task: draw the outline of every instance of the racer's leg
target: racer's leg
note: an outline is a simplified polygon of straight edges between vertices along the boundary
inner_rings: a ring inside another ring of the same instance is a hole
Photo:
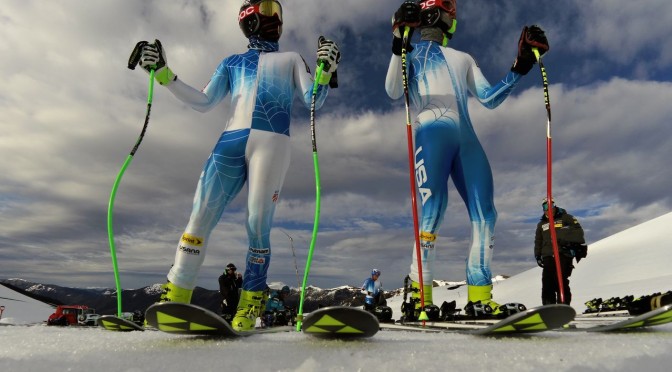
[[[455,123],[451,122],[437,122],[419,126],[416,132],[415,142],[415,167],[416,185],[418,189],[418,201],[421,205],[420,230],[420,238],[424,286],[431,286],[433,278],[433,269],[435,258],[435,242],[448,202],[448,178],[450,174],[454,158],[459,149],[459,136]],[[410,271],[410,276],[413,282],[419,283],[417,256],[414,246]]]
[[[275,210],[290,161],[291,149],[289,136],[270,132],[253,130],[247,150],[249,172],[248,177],[248,185],[249,189],[248,204],[247,230],[249,241],[249,247],[246,260],[246,267],[243,279],[243,291],[258,291],[265,290],[267,286],[266,280],[271,258],[270,234]]]
[[[206,162],[200,177],[193,202],[193,207],[189,222],[178,244],[175,261],[168,275],[168,280],[179,287],[190,290],[195,287],[197,276],[204,259],[209,236],[219,220],[225,208],[239,192],[247,179],[247,168],[245,160],[245,150],[249,137],[249,129],[224,132]]]
[[[475,139],[467,146],[463,146],[456,160],[452,175],[456,187],[467,207],[472,227],[470,248],[468,254],[466,273],[468,285],[477,286],[488,286],[492,283],[491,279],[492,275],[490,268],[494,243],[494,230],[497,217],[497,213],[494,204],[493,180],[490,166],[485,153],[479,142]]]

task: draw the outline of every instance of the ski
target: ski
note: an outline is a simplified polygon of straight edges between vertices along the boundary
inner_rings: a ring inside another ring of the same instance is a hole
[[[408,322],[401,324],[381,324],[381,329],[429,332],[452,332],[484,336],[524,334],[542,332],[561,328],[573,320],[576,314],[575,310],[568,305],[558,304],[537,307],[519,312],[501,320],[495,319],[483,319],[434,322],[425,322],[424,327],[422,322]]]
[[[164,332],[175,334],[198,336],[210,336],[228,338],[235,338],[244,337],[256,334],[286,332],[293,330],[292,326],[284,326],[268,328],[260,328],[248,331],[236,331],[219,315],[207,309],[191,304],[167,302],[152,305],[146,310],[145,317],[148,325]]]
[[[306,314],[303,320],[302,329],[304,333],[318,338],[337,339],[354,339],[371,337],[377,333],[380,328],[378,320],[374,315],[360,308],[343,306],[333,306],[319,309],[308,314]]]
[[[587,320],[593,320],[598,319],[607,320],[612,319],[615,317],[630,317],[630,313],[626,310],[612,310],[606,311],[578,314],[576,317],[576,320],[584,319]]]
[[[144,331],[144,327],[136,323],[126,319],[119,317],[111,315],[105,315],[100,317],[97,321],[99,326],[100,326],[107,330],[124,332],[129,331]]]
[[[618,311],[619,315],[610,315],[611,312],[604,313],[600,316],[585,316],[590,314],[582,314],[585,315],[576,318],[565,330],[569,331],[602,332],[613,332],[639,330],[649,327],[672,323],[672,305],[667,305],[636,316],[623,316],[622,312]]]

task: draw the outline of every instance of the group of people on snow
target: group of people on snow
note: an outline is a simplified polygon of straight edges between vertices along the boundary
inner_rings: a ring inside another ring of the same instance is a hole
[[[267,275],[271,259],[270,232],[276,207],[290,162],[290,115],[295,95],[308,108],[314,95],[314,109],[320,109],[330,90],[338,87],[337,71],[341,56],[337,43],[322,36],[317,40],[316,63],[324,66],[314,92],[311,68],[298,53],[278,51],[283,28],[283,10],[279,0],[243,0],[238,17],[239,26],[249,43],[247,51],[227,57],[217,67],[207,85],[199,90],[186,83],[169,67],[166,51],[158,40],[143,47],[140,64],[146,72],[153,70],[156,81],[170,91],[177,99],[200,112],[212,110],[229,94],[232,100],[224,130],[206,161],[197,184],[190,218],[179,240],[173,266],[170,270],[159,301],[189,302],[214,229],[226,208],[246,183],[248,188],[246,226],[249,242],[242,276],[231,263],[220,279],[222,312],[237,331],[251,330],[262,313],[263,304],[276,304],[287,292],[280,290],[276,299],[268,296]],[[492,298],[491,264],[497,215],[494,203],[492,172],[484,150],[477,137],[468,114],[468,96],[473,95],[485,108],[494,109],[504,101],[537,61],[533,48],[542,56],[550,49],[544,30],[537,26],[524,26],[517,44],[517,54],[509,71],[493,86],[487,81],[473,57],[448,46],[457,28],[457,0],[422,0],[405,2],[393,13],[391,57],[384,87],[390,98],[399,100],[405,93],[416,112],[414,139],[415,169],[421,204],[419,222],[420,258],[414,245],[409,271],[413,298],[423,294],[425,307],[433,305],[432,287],[438,235],[448,204],[448,179],[452,179],[468,210],[472,237],[467,256],[466,273],[469,301],[487,304],[496,312],[499,306]],[[557,283],[550,279],[557,262],[549,248],[547,214],[546,210],[537,229],[534,253],[543,271],[543,303],[557,303]],[[583,232],[577,220],[551,202],[559,243],[583,244]],[[384,298],[379,280],[380,270],[375,270],[362,288],[367,309],[381,305]],[[567,279],[571,273],[572,260],[561,255],[560,262],[565,281],[565,302],[569,303]],[[414,33],[420,33],[420,42],[404,44]],[[422,265],[422,274],[418,270],[418,257]]]

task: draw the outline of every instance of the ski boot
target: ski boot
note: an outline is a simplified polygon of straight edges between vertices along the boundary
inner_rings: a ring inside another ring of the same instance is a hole
[[[504,318],[523,311],[527,310],[526,306],[520,303],[506,303],[499,306],[500,313],[499,317],[503,317]]]
[[[444,301],[440,308],[440,321],[451,321],[455,320],[458,316],[460,310],[457,309],[456,302],[455,300],[449,301],[451,302]]]
[[[621,299],[618,297],[612,297],[602,302],[601,307],[603,311],[610,311],[623,310],[627,309],[621,306]]]
[[[261,314],[265,307],[265,303],[268,296],[267,291],[251,291],[241,290],[240,297],[238,304],[237,309],[232,321],[232,327],[237,331],[249,331],[254,329],[256,324],[256,320]]]
[[[382,306],[378,306],[373,310],[373,314],[375,315],[379,322],[386,323],[393,322],[392,318],[393,312],[391,308],[390,307],[385,305],[380,305]]]
[[[193,292],[193,289],[187,289],[179,287],[168,280],[161,288],[162,291],[158,303],[167,302],[190,303]]]
[[[500,309],[500,305],[496,302],[492,300],[492,284],[483,286],[468,285],[468,302],[465,307],[465,311],[468,315],[472,315],[478,317],[498,316],[502,315],[504,309]]]
[[[667,291],[669,292],[663,293],[657,292],[650,295],[642,296],[632,301],[627,304],[627,309],[630,315],[639,315],[656,309],[667,305],[672,304],[672,291]]]
[[[193,292],[193,289],[187,289],[179,287],[168,280],[164,285],[161,286],[161,293],[159,299],[156,303],[171,302],[186,303],[190,303]],[[146,319],[145,320],[143,314],[143,323],[145,327],[150,327]]]
[[[587,308],[584,312],[585,313],[595,313],[600,312],[601,308],[600,309],[602,302],[602,298],[595,298],[586,302],[585,303],[585,304]]]
[[[479,318],[481,319],[486,318],[493,318],[493,309],[489,304],[478,301],[474,302],[470,301],[465,305],[464,310],[466,315],[470,317]]]
[[[432,297],[432,284],[424,285],[424,312],[427,318],[423,319],[422,311],[421,307],[420,290],[420,283],[411,280],[411,301],[416,300],[414,303],[414,315],[416,319],[421,321],[425,320],[429,320],[434,321],[439,319],[440,315],[440,310],[437,306],[433,304]]]

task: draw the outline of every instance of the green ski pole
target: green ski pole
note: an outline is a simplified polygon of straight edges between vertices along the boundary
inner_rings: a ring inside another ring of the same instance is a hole
[[[326,62],[321,62],[317,69],[314,83],[312,93],[310,113],[310,118],[311,136],[314,168],[316,188],[316,200],[313,230],[304,273],[300,296],[299,308],[297,318],[296,330],[300,333],[303,317],[303,308],[305,297],[305,292],[311,265],[315,245],[319,226],[320,208],[320,176],[315,129],[315,111],[316,99],[319,83],[318,84]]]
[[[129,166],[143,139],[147,129],[149,121],[152,103],[155,69],[150,69],[147,103],[145,121],[141,132],[134,146],[122,166],[114,182],[110,196],[108,206],[107,223],[108,237],[115,279],[115,284],[117,292],[117,312],[120,319],[122,315],[122,293],[114,240],[113,221],[113,208],[117,190],[121,180],[128,166]],[[147,43],[145,40],[137,43],[129,59],[128,68],[134,70],[140,58],[142,49]]]

